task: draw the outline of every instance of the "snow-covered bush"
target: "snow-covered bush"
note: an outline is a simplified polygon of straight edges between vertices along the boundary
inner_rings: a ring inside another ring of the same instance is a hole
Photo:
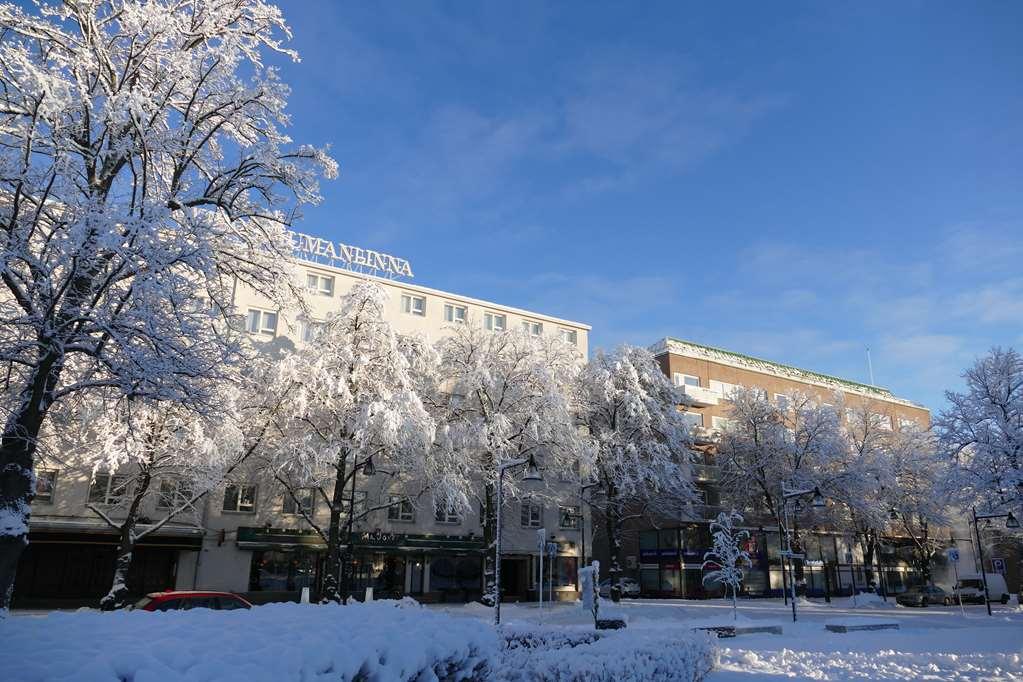
[[[554,682],[623,682],[657,680],[677,682],[697,682],[705,677],[714,665],[714,648],[708,635],[679,630],[673,631],[626,630],[599,632],[548,627],[538,628],[504,630],[504,647],[493,674],[493,679],[520,682],[539,680]]]
[[[396,608],[391,600],[345,606],[329,605],[270,604],[247,611],[198,610],[159,612],[141,611],[54,613],[44,617],[18,617],[0,621],[0,641],[6,651],[20,654],[0,657],[0,679],[11,682],[87,680],[97,682],[124,680],[174,682],[197,680],[231,681],[336,680],[372,682],[489,679],[493,657],[500,649],[496,634],[472,619],[462,619],[426,609]]]

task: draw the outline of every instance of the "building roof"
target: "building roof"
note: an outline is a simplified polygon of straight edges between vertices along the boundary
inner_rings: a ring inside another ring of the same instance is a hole
[[[648,348],[656,356],[666,353],[703,359],[739,368],[773,375],[793,380],[848,392],[929,411],[925,406],[908,400],[896,397],[888,389],[772,361],[714,347],[668,337],[666,337]]]

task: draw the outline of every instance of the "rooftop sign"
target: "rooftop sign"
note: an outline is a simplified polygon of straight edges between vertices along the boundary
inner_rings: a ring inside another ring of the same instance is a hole
[[[296,257],[307,261],[365,272],[382,273],[388,276],[399,276],[412,278],[413,274],[408,260],[372,250],[327,240],[297,232],[290,232]]]

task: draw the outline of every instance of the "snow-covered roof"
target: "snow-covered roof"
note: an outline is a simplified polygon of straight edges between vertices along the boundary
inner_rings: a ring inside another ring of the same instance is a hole
[[[926,410],[924,406],[908,400],[896,397],[887,389],[759,358],[735,352],[682,340],[666,337],[648,348],[656,356],[666,353],[706,360],[742,369],[754,371],[792,380],[861,395],[866,397]]]

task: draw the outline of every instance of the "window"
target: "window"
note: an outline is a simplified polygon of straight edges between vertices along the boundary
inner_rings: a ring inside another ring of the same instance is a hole
[[[501,332],[505,331],[507,328],[507,320],[505,315],[496,313],[486,312],[484,315],[484,326],[488,331]]]
[[[701,381],[699,377],[682,373],[674,373],[673,379],[676,386],[686,386],[701,387]]]
[[[40,471],[36,472],[35,496],[34,501],[41,503],[51,503],[53,500],[57,471],[52,470]]]
[[[712,427],[714,430],[721,431],[728,429],[732,423],[732,420],[728,418],[717,416],[712,416],[711,421]]]
[[[405,497],[402,496],[390,495],[390,505],[388,508],[388,521],[413,522],[415,519],[415,511],[410,501]]]
[[[444,317],[445,321],[450,323],[465,324],[467,317],[467,307],[453,304],[444,304]]]
[[[566,529],[580,529],[580,506],[558,506],[559,528]]]
[[[300,338],[303,343],[313,343],[322,331],[324,326],[323,322],[304,320],[299,320]]]
[[[96,474],[90,488],[89,497],[89,503],[108,505],[119,505],[127,498],[131,477],[124,475]]]
[[[890,416],[881,414],[876,414],[875,417],[877,421],[878,426],[882,429],[887,430],[892,430],[892,421]]]
[[[915,420],[907,418],[899,418],[899,426],[901,430],[912,429],[917,427],[917,423]]]
[[[725,399],[730,399],[731,394],[739,387],[735,384],[712,379],[709,382],[709,389],[714,392],[719,394]]]
[[[276,335],[278,317],[277,313],[259,309],[251,308],[248,310],[247,331],[254,334],[258,334],[272,337]]]
[[[562,328],[560,331],[560,339],[564,342],[573,345],[577,345],[577,331],[575,330],[566,329]]]
[[[524,501],[521,506],[521,526],[531,528],[540,528],[542,524],[542,507],[530,501]]]
[[[704,424],[704,416],[702,413],[692,412],[683,412],[682,417],[690,427],[702,427]]]
[[[192,498],[192,492],[189,486],[185,482],[180,479],[174,478],[165,478],[161,480],[159,493],[157,504],[157,509],[176,509],[186,504]]]
[[[311,488],[300,488],[290,492],[286,490],[283,496],[282,513],[293,515],[303,514],[308,516],[312,516],[314,508],[314,490]]]
[[[543,324],[539,322],[527,320],[522,320],[522,328],[524,332],[533,336],[541,336],[543,333]]]
[[[366,513],[367,507],[367,491],[355,491],[354,496],[354,514],[358,516]],[[341,504],[342,513],[347,514],[350,495],[346,495]]]
[[[257,487],[254,485],[242,484],[231,484],[226,487],[224,497],[222,511],[251,513],[255,511],[257,492]]]
[[[459,515],[455,510],[448,509],[442,505],[438,505],[435,510],[435,522],[443,524],[458,524],[462,521]]]
[[[333,296],[334,292],[334,277],[310,272],[307,275],[307,289],[314,294],[324,296]]]
[[[425,316],[426,301],[425,297],[408,294],[403,294],[401,297],[402,312],[413,315],[420,316]]]
[[[791,402],[789,396],[784,394],[774,394],[775,402],[778,408],[783,411],[788,411],[790,407]]]

